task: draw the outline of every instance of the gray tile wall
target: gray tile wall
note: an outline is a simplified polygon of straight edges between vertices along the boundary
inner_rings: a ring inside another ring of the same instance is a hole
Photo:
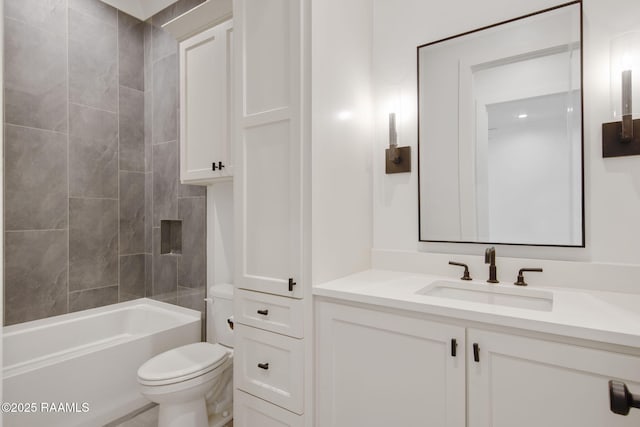
[[[201,186],[182,185],[179,181],[179,127],[178,46],[174,38],[160,28],[163,24],[203,2],[205,0],[181,0],[152,17],[146,24],[143,34],[144,39],[145,77],[145,170],[146,217],[152,219],[146,222],[145,237],[147,294],[157,299],[200,310],[204,308],[203,299],[205,294],[206,276],[206,188]],[[160,255],[160,220],[182,219],[183,242],[181,255]]]
[[[3,0],[5,13],[5,131],[4,204],[5,226],[5,324],[7,325],[147,296],[201,310],[205,286],[206,193],[204,187],[179,184],[178,119],[178,69],[177,42],[159,26],[205,0],[180,0],[143,23],[97,0]],[[183,220],[183,255],[160,255],[160,223],[161,219]]]

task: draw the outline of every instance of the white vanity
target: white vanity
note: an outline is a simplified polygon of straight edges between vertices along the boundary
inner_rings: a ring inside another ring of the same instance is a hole
[[[316,426],[446,426],[493,427],[576,426],[611,427],[640,425],[640,412],[632,411],[626,417],[613,414],[609,407],[609,380],[623,381],[633,392],[640,389],[640,296],[634,295],[545,287],[521,288],[509,283],[490,285],[481,281],[468,282],[437,276],[376,270],[370,270],[314,287],[317,361],[316,390]]]

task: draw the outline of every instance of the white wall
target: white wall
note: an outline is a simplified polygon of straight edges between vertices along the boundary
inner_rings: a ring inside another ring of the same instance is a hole
[[[233,284],[234,258],[233,183],[229,181],[207,186],[207,295],[209,287],[216,284],[227,283]]]
[[[400,99],[401,107],[398,116],[400,145],[411,145],[416,153],[416,46],[428,42],[562,3],[551,0],[488,0],[481,2],[470,0],[453,0],[448,2],[417,0],[374,0],[374,38],[373,63],[376,111],[376,134],[373,163],[374,190],[374,250],[397,250],[460,254],[482,254],[484,245],[418,243],[417,156],[413,156],[412,174],[384,175],[384,149],[387,144],[385,113],[390,98]],[[586,229],[586,248],[549,248],[510,246],[498,247],[498,256],[545,259],[572,260],[600,263],[640,264],[640,157],[603,159],[601,153],[601,123],[610,120],[609,103],[609,42],[614,35],[633,29],[640,29],[640,3],[636,0],[584,0],[584,118]]]
[[[372,245],[372,198],[371,149],[373,140],[371,67],[373,8],[373,0],[323,0],[312,2],[312,197],[312,270],[313,283],[320,283],[370,268],[370,249]]]

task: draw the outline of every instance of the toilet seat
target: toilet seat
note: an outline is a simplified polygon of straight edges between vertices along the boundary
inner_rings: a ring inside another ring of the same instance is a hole
[[[155,356],[142,365],[138,371],[138,379],[140,384],[150,386],[160,386],[178,383],[204,375],[222,366],[226,367],[226,363],[230,358],[230,353],[228,349],[218,344],[199,342],[176,348]]]

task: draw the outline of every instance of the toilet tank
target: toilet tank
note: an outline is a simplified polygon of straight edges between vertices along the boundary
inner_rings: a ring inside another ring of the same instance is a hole
[[[218,284],[209,287],[209,298],[211,299],[208,305],[207,328],[207,341],[213,343],[218,343],[231,348],[233,347],[233,332],[227,320],[233,316],[233,295],[234,287],[230,284]]]

